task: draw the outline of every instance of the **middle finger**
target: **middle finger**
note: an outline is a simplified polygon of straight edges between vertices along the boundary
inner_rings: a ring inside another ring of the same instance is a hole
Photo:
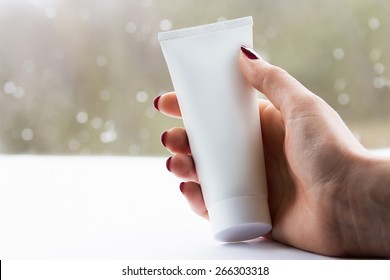
[[[161,136],[161,141],[162,143],[171,153],[176,154],[180,153],[189,155],[192,153],[191,152],[186,131],[184,128],[183,128],[176,127],[164,132]]]

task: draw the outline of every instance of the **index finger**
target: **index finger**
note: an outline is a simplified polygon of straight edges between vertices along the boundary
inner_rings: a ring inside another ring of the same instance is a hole
[[[171,92],[167,93],[166,93],[159,96],[154,99],[154,106],[157,110],[166,115],[169,116],[177,118],[181,118],[181,113],[176,94],[177,93]]]

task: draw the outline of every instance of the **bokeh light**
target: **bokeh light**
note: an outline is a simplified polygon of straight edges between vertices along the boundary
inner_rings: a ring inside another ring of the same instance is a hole
[[[277,1],[237,0],[165,0],[104,1],[82,0],[0,0],[0,153],[15,154],[25,153],[40,154],[73,154],[160,155],[168,153],[160,143],[160,133],[174,126],[182,126],[181,120],[165,117],[153,108],[153,99],[162,93],[173,90],[169,74],[157,38],[158,32],[252,15],[254,19],[254,46],[262,58],[284,68],[333,107],[363,144],[369,148],[390,147],[390,109],[390,42],[387,38],[390,31],[390,2],[381,0],[361,1],[344,0],[340,1],[281,0]]]

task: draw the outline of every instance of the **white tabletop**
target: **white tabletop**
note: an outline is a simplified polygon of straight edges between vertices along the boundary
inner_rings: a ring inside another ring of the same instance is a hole
[[[0,259],[192,259],[327,259],[323,256],[295,249],[272,241],[261,239],[256,241],[230,244],[225,244],[214,241],[209,228],[209,223],[192,213],[179,190],[179,181],[165,169],[165,158],[133,157],[110,157],[16,156],[0,156]]]

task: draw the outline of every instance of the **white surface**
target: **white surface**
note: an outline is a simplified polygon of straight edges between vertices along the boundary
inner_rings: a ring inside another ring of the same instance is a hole
[[[165,169],[165,158],[107,157],[76,157],[0,156],[0,259],[322,259],[326,257],[298,250],[272,241],[262,239],[254,242],[224,244],[213,240],[208,222],[192,213],[179,190],[179,181]]]

